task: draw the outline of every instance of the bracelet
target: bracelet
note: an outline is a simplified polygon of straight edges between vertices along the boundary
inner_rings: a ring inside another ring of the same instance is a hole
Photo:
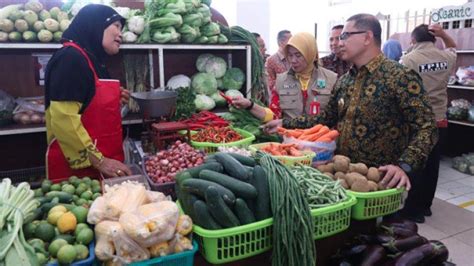
[[[99,159],[99,161],[94,167],[95,169],[96,167],[96,169],[100,167],[105,160],[105,158],[103,155],[101,159]]]
[[[249,101],[251,102],[250,107],[249,105],[246,109],[245,107],[246,110],[251,110],[254,106],[254,102],[251,100]]]

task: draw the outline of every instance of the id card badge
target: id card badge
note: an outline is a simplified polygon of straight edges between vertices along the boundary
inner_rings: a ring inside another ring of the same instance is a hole
[[[320,89],[325,89],[326,87],[326,80],[322,79],[318,79],[317,82],[317,87]]]
[[[320,102],[318,101],[316,95],[313,99],[313,100],[310,104],[310,111],[309,109],[310,115],[318,115],[320,112]]]

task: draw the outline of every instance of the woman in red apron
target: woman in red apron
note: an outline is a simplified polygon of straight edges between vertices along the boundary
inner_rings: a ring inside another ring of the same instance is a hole
[[[46,156],[47,177],[51,180],[63,180],[73,175],[81,177],[86,176],[97,178],[102,174],[107,177],[130,175],[130,169],[123,164],[124,156],[122,145],[122,129],[120,111],[120,105],[128,102],[129,92],[121,89],[118,80],[111,80],[102,62],[107,55],[113,55],[118,53],[121,41],[121,29],[125,21],[115,10],[108,6],[91,4],[82,8],[63,35],[63,47],[54,54],[47,66],[45,82],[46,122],[48,145]]]

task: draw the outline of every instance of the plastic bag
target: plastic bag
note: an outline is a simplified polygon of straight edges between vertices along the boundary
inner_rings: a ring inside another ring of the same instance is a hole
[[[13,119],[16,123],[23,124],[37,124],[45,122],[45,108],[44,101],[43,97],[32,97],[30,98],[19,98],[16,100],[17,106],[13,112],[14,116],[13,115]]]
[[[336,142],[334,141],[328,143],[326,142],[315,142],[298,140],[293,138],[288,137],[284,137],[283,143],[293,143],[297,144],[298,148],[301,150],[308,150],[312,151],[316,153],[316,155],[313,159],[313,166],[315,166],[328,163],[332,158],[336,149]]]
[[[175,235],[169,242],[169,249],[170,253],[179,253],[188,250],[192,250],[193,248],[192,241],[188,238],[180,234],[175,234]]]
[[[464,99],[456,99],[451,101],[451,106],[454,107],[458,107],[464,109],[469,109],[471,107],[471,103],[468,100]]]
[[[105,207],[104,218],[115,221],[119,220],[121,214],[134,211],[145,202],[147,198],[146,189],[143,184],[130,182],[126,182],[119,185],[115,185],[112,187],[106,187],[106,193],[104,196],[106,200]]]
[[[145,204],[150,203],[164,201],[170,201],[171,199],[171,197],[164,194],[160,192],[156,191],[146,191],[146,197]]]
[[[468,67],[459,67],[457,71],[456,70],[456,75],[460,84],[468,86],[474,86],[474,66],[470,66]]]
[[[13,115],[13,111],[15,107],[15,101],[13,97],[4,91],[0,89],[0,125],[4,125],[8,124],[12,121]]]
[[[105,218],[105,205],[106,201],[104,197],[100,196],[101,197],[96,198],[92,204],[89,210],[87,217],[87,222],[90,224],[96,224],[104,220]]]

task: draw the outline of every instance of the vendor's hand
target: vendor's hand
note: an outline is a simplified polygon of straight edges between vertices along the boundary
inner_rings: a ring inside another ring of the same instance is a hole
[[[247,108],[251,105],[251,101],[248,99],[243,97],[237,96],[233,96],[235,97],[231,97],[232,101],[232,105],[239,109],[243,109]]]
[[[428,29],[431,34],[436,37],[443,37],[446,33],[442,27],[441,24],[432,24],[428,26]]]
[[[131,171],[128,167],[128,166],[114,159],[106,158],[104,158],[104,161],[97,166],[96,169],[106,176],[108,177],[129,176],[131,175]]]
[[[387,166],[382,166],[377,169],[380,171],[385,172],[385,174],[381,182],[382,185],[387,188],[391,188],[395,187],[397,188],[406,187],[406,191],[410,190],[411,186],[409,178],[405,172],[398,166],[394,165],[385,165]]]
[[[130,97],[130,92],[122,87],[121,88],[121,104],[124,105],[128,104]]]
[[[263,124],[263,131],[268,134],[273,134],[277,133],[277,129],[282,126],[282,119],[278,119],[267,122],[264,126]]]

